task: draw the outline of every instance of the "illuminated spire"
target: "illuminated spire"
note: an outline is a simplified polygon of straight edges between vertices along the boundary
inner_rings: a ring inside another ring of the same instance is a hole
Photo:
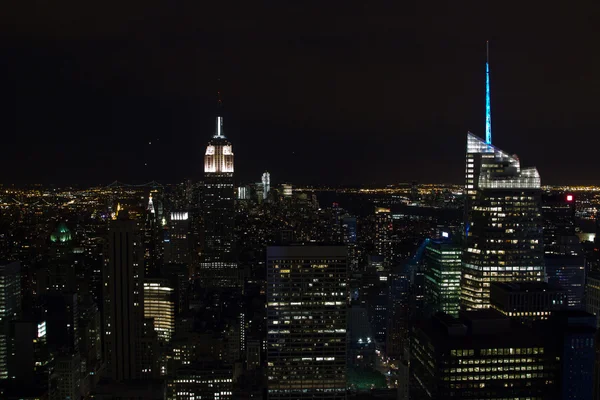
[[[486,136],[486,144],[492,144],[491,119],[491,111],[490,88],[489,63],[489,41],[486,41],[486,130],[485,128]]]

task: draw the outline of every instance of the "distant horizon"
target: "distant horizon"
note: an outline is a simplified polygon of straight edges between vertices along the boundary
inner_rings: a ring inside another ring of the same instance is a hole
[[[119,180],[115,180],[108,183],[96,183],[92,184],[88,183],[0,183],[0,188],[5,189],[13,188],[18,189],[51,188],[67,188],[72,187],[80,189],[107,187],[114,183],[118,183],[124,186],[137,187],[143,187],[154,182],[162,186],[175,186],[186,182],[188,180],[183,180],[179,182],[163,182],[156,180],[152,180],[141,182],[124,182]],[[300,183],[296,183],[292,181],[271,182],[272,188],[285,184],[291,184],[294,190],[299,189],[359,189],[363,188],[376,189],[385,189],[391,186],[411,186],[413,182],[402,182],[383,184],[370,183],[362,184],[358,183],[354,184],[330,184],[324,183],[320,184]],[[549,187],[552,188],[569,187],[582,188],[587,187],[600,188],[600,182],[598,183],[580,183],[542,184],[542,189]],[[464,186],[464,183],[441,182],[422,182],[414,181],[419,186]],[[261,183],[257,181],[253,182],[235,182],[236,187]],[[202,182],[202,179],[192,180],[193,183]]]

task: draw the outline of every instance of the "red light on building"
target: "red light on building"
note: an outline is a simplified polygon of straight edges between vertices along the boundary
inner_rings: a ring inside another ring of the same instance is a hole
[[[574,198],[573,195],[570,194],[566,196],[567,203],[568,202],[572,202]]]

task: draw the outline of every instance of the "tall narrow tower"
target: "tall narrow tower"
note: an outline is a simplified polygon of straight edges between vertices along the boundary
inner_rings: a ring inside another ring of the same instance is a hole
[[[109,230],[107,256],[103,272],[105,343],[105,359],[107,363],[108,376],[117,381],[140,379],[141,375],[141,368],[138,353],[142,350],[140,346],[141,328],[143,317],[143,288],[142,284],[144,275],[143,260],[143,247],[137,230],[135,221],[123,218],[111,222]]]
[[[236,273],[237,267],[234,251],[234,186],[233,182],[234,164],[234,156],[231,143],[223,136],[223,120],[222,116],[217,116],[216,133],[209,142],[205,152],[204,165],[203,215],[204,223],[204,246],[199,277],[205,286],[218,287],[229,287],[237,285]]]

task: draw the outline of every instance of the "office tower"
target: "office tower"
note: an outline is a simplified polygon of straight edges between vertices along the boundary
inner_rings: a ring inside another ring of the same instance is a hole
[[[73,252],[74,248],[71,232],[64,222],[60,222],[57,226],[50,238],[48,265],[46,270],[39,271],[38,276],[38,293],[44,293],[48,290],[76,292],[76,279],[75,258]],[[43,276],[45,272],[48,276]]]
[[[595,272],[591,272],[588,276],[586,285],[585,296],[585,310],[590,313],[596,316],[598,321],[600,321],[600,273]]]
[[[201,364],[197,365],[191,365],[185,368],[179,369],[176,377],[169,379],[167,383],[167,399],[172,400],[207,399],[213,399],[226,400],[233,399],[233,370],[229,367],[220,365]]]
[[[542,215],[544,219],[544,259],[546,270],[546,276],[549,283],[562,286],[568,292],[568,307],[575,308],[580,308],[584,307],[583,301],[585,284],[585,262],[583,250],[575,231],[575,195],[562,193],[560,194],[543,194],[542,199]]]
[[[438,312],[443,312],[451,315],[457,318],[460,306],[461,257],[462,251],[460,245],[446,238],[429,241],[425,249],[425,307],[428,317]]]
[[[411,364],[410,375],[412,392],[410,398],[415,400],[430,399],[442,400],[447,399],[553,399],[557,389],[558,363],[544,343],[544,339],[535,330],[524,325],[511,325],[510,319],[492,310],[482,310],[464,313],[459,320],[446,314],[438,314],[414,328],[414,335],[411,341]]]
[[[234,188],[233,184],[234,162],[234,156],[231,143],[223,136],[222,127],[222,117],[217,117],[217,132],[209,142],[205,154],[203,203],[204,221],[204,246],[199,277],[207,286],[220,287],[237,286],[236,273],[236,262],[234,252]]]
[[[377,274],[378,281],[374,284],[367,289],[367,309],[370,323],[373,335],[373,340],[384,349],[387,343],[387,331],[389,323],[389,315],[390,295],[388,285],[388,278],[387,274]]]
[[[17,320],[12,321],[10,330],[11,352],[9,359],[9,370],[10,379],[15,381],[19,385],[23,386],[30,385],[35,386],[41,389],[48,389],[48,369],[51,358],[47,344],[46,327],[46,322],[33,319]]]
[[[164,342],[168,342],[174,334],[175,322],[175,316],[174,289],[168,279],[158,278],[146,278],[144,282],[144,318],[154,318],[154,328],[157,334],[159,341]]]
[[[409,342],[410,302],[410,278],[407,273],[397,268],[388,276],[388,289],[389,289],[387,326],[386,339],[386,355],[390,358],[398,360],[404,357],[408,348]]]
[[[161,270],[161,276],[169,280],[169,287],[173,288],[173,299],[175,306],[175,314],[176,316],[186,312],[189,308],[190,271],[187,264],[166,264]]]
[[[345,216],[341,218],[342,242],[347,245],[348,249],[348,257],[349,267],[350,271],[357,272],[358,270],[359,258],[359,254],[357,236],[357,217]]]
[[[550,316],[549,320],[545,321],[538,327],[540,336],[543,336],[546,341],[545,346],[549,355],[560,362],[557,379],[558,385],[556,398],[571,400],[592,400],[594,387],[595,351],[595,338],[597,330],[597,318],[593,315],[580,310],[568,309],[557,311]]]
[[[524,322],[530,322],[536,320],[548,319],[550,315],[559,310],[567,308],[567,293],[563,288],[543,282],[493,282],[490,287],[490,307],[509,317]]]
[[[541,210],[544,221],[543,229],[544,239],[544,250],[545,254],[557,254],[561,255],[565,253],[565,249],[561,249],[561,237],[576,236],[575,226],[576,228],[575,213],[575,197],[571,194],[561,193],[557,194],[549,193],[542,194],[542,205]]]
[[[51,377],[51,384],[57,396],[56,398],[63,399],[80,399],[82,394],[81,391],[82,382],[81,371],[81,361],[79,353],[62,355],[56,359],[55,367]]]
[[[268,399],[346,399],[346,301],[348,297],[347,274],[347,250],[345,246],[289,246],[267,247],[267,325]]]
[[[20,263],[16,261],[0,261],[0,379],[8,379],[8,360],[10,352],[9,343],[9,335],[10,321],[19,318],[21,314],[21,276]]]
[[[101,314],[96,304],[92,301],[91,296],[85,296],[79,307],[79,330],[80,334],[79,347],[82,360],[82,364],[85,364],[85,371],[89,376],[89,385],[93,390],[99,378],[99,373],[102,367],[102,343],[101,339],[102,333],[102,327]]]
[[[137,231],[135,221],[126,219],[113,220],[110,225],[105,265],[103,272],[104,290],[104,358],[107,365],[107,375],[114,380],[119,381],[139,379],[141,375],[141,369],[137,361],[136,347],[139,347],[142,327],[143,311],[143,246]]]
[[[293,192],[293,188],[291,184],[282,184],[282,188],[283,196],[287,198],[288,198],[292,197]]]
[[[237,199],[240,200],[249,200],[251,196],[250,193],[250,187],[246,186],[239,186],[237,189]]]
[[[348,333],[348,337],[351,343],[357,343],[360,341],[366,341],[366,339],[372,337],[371,327],[369,321],[367,311],[365,307],[354,303],[352,306],[348,308],[348,318],[347,323]]]
[[[141,233],[141,237],[143,241],[144,251],[144,276],[153,276],[157,275],[161,263],[163,259],[163,239],[163,231],[161,227],[163,210],[162,203],[158,198],[158,191],[154,188],[149,194],[148,199],[148,203],[146,208],[145,219]]]
[[[261,179],[263,191],[263,200],[267,200],[270,189],[270,176],[269,172],[264,172],[262,175]]]
[[[170,215],[168,237],[164,239],[164,260],[166,264],[184,264],[189,265],[191,260],[190,235],[189,213],[186,211],[178,211],[176,212],[171,212]]]
[[[544,275],[542,223],[540,207],[540,176],[535,168],[521,168],[519,159],[491,145],[469,132],[467,136],[465,216],[465,241],[462,265],[461,294],[462,306],[469,311],[489,307],[489,289],[491,282],[524,281],[543,281]]]
[[[392,218],[390,208],[377,207],[375,211],[375,248],[376,254],[383,257],[384,270],[388,270],[393,262],[393,255],[392,242],[391,238],[393,229],[392,226]]]
[[[45,308],[46,312],[46,324],[48,346],[51,352],[56,353],[67,353],[71,354],[77,352],[79,348],[79,338],[80,333],[78,328],[79,322],[78,302],[76,293],[70,293],[48,292],[44,297]]]

